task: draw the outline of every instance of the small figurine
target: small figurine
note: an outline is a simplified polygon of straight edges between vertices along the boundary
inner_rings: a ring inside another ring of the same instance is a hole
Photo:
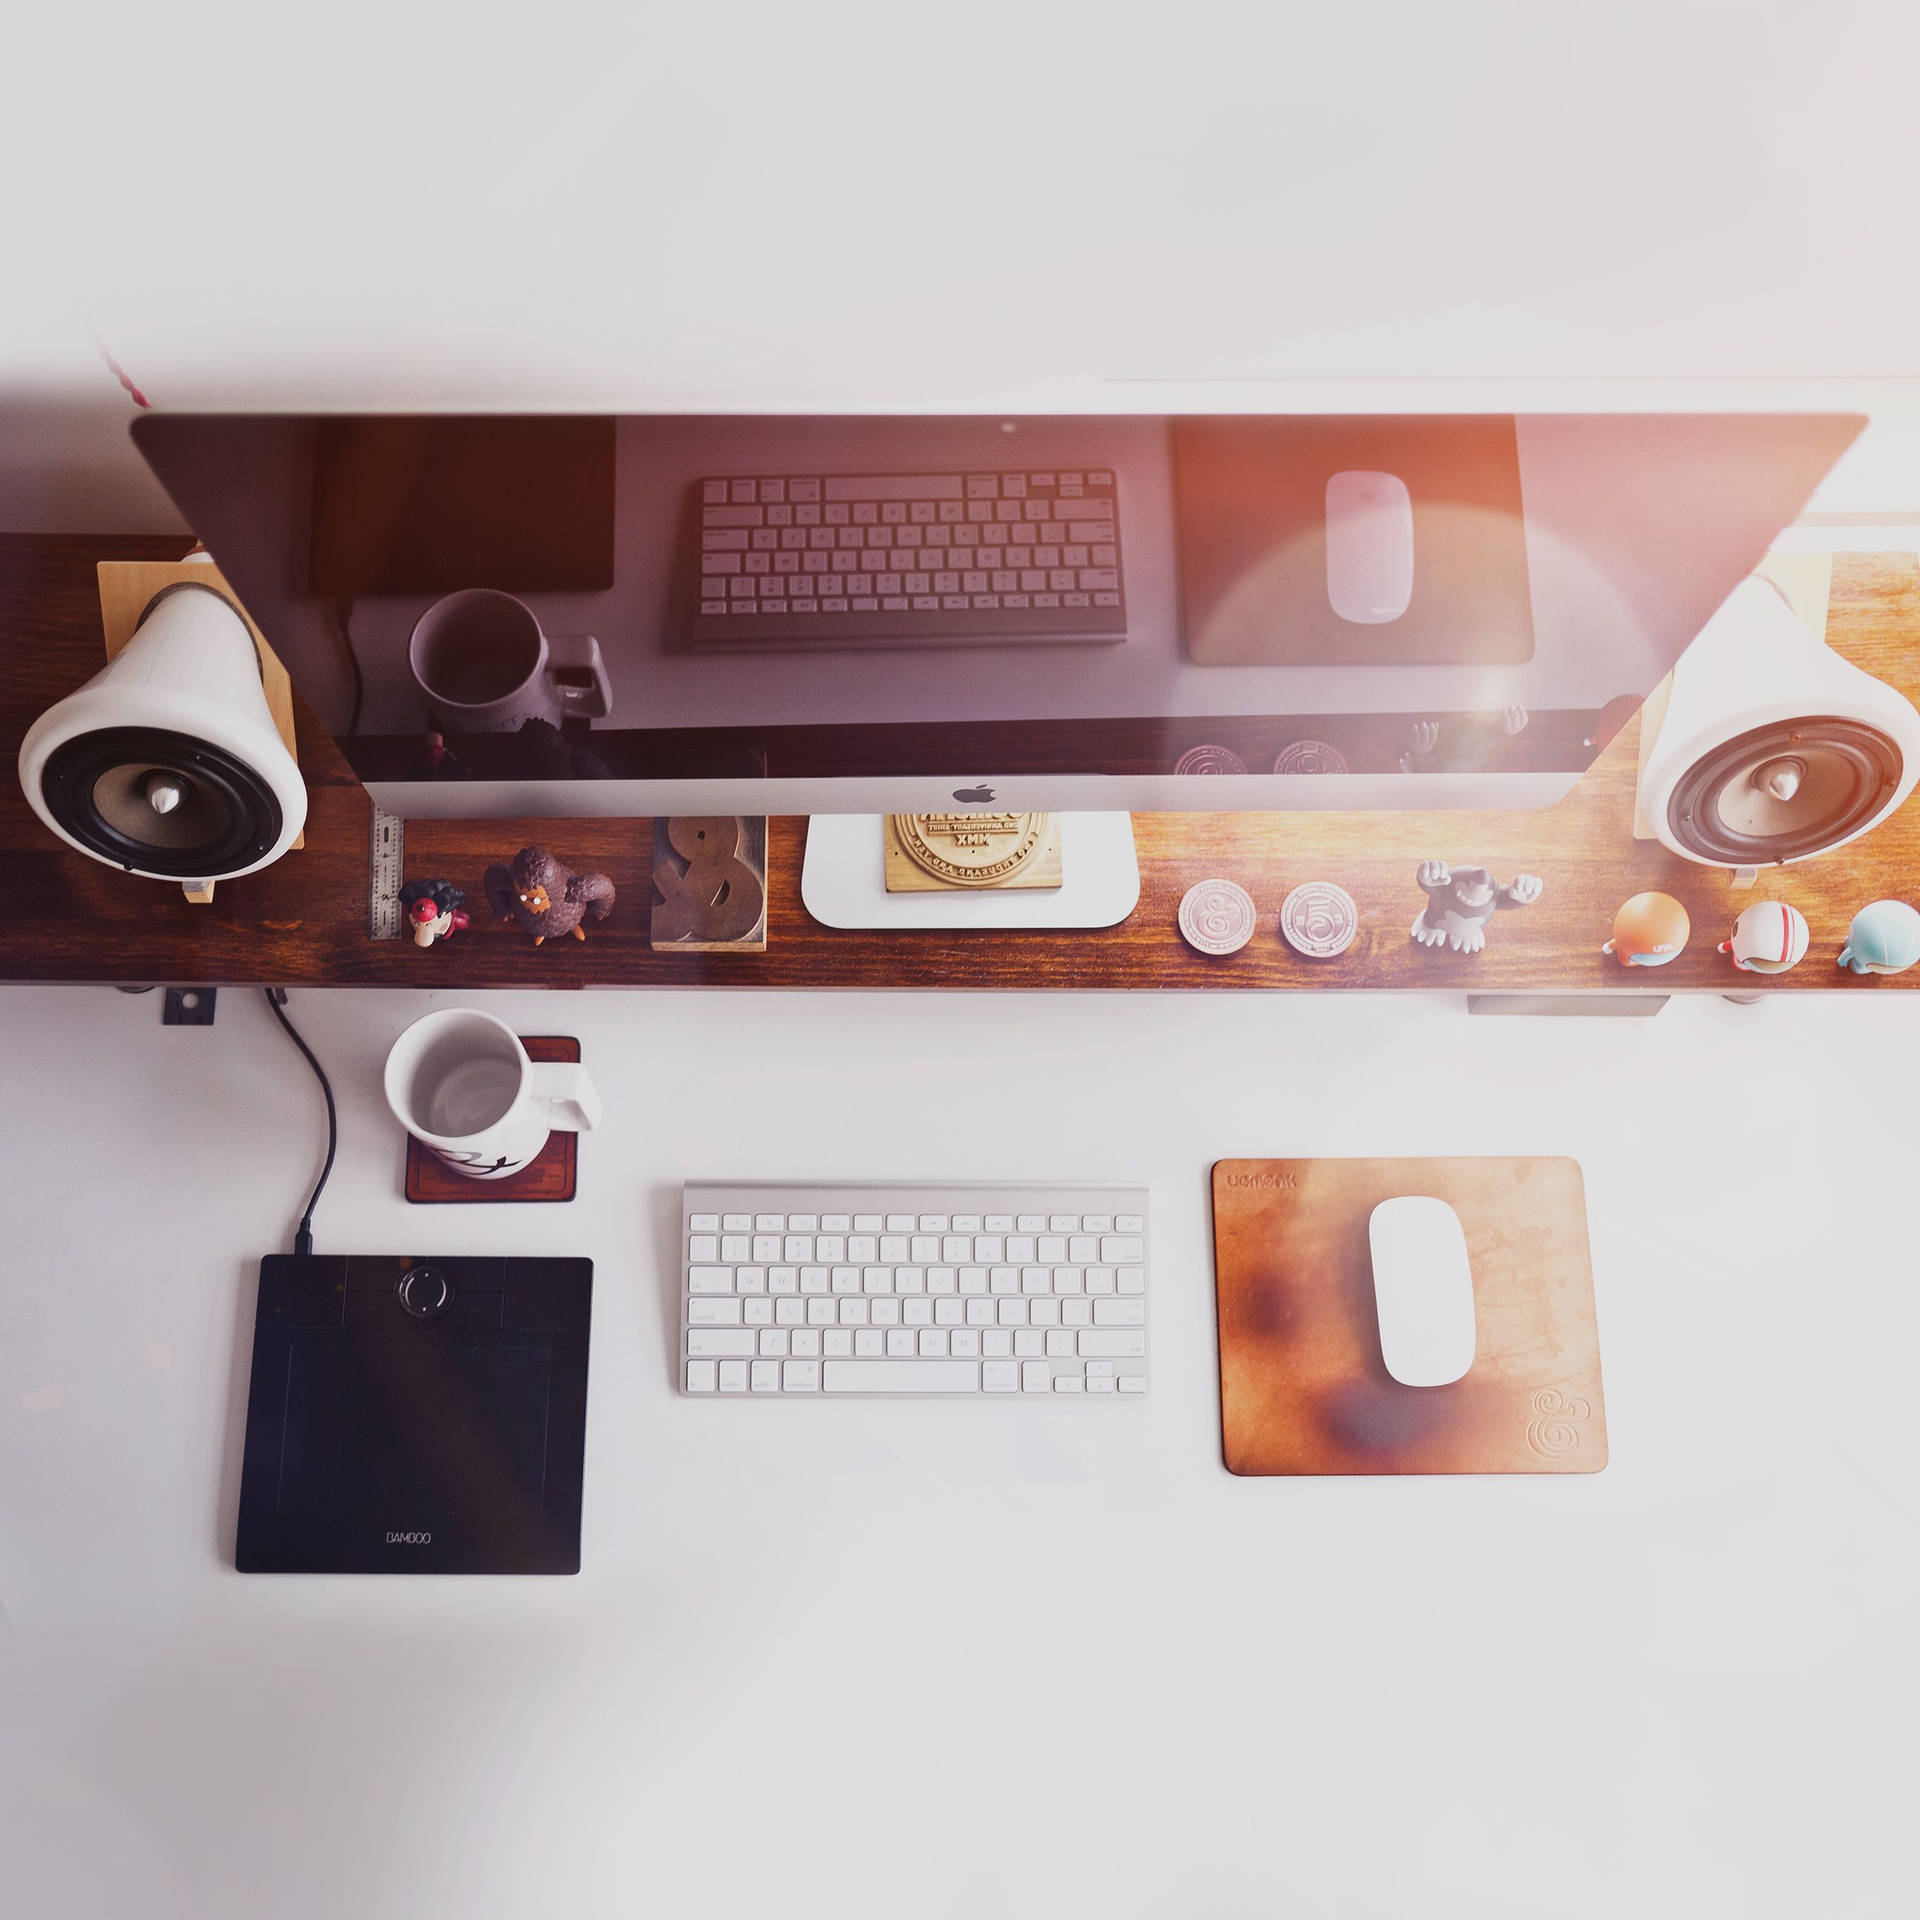
[[[1627,966],[1656,967],[1670,963],[1683,950],[1690,935],[1690,919],[1682,903],[1666,893],[1654,891],[1636,894],[1623,903],[1614,917],[1611,939],[1602,946],[1601,953],[1614,956]]]
[[[571,741],[550,721],[536,717],[523,721],[513,739],[508,756],[508,766],[515,777],[548,780],[575,779],[605,779],[611,777],[611,768],[598,754]]]
[[[468,769],[447,747],[444,736],[435,730],[423,735],[421,757],[408,774],[409,779],[429,780],[444,780],[465,779],[469,777]]]
[[[1731,938],[1718,946],[1719,953],[1730,955],[1738,969],[1769,974],[1784,973],[1806,955],[1810,937],[1806,920],[1796,908],[1782,901],[1761,901],[1750,905],[1738,917]]]
[[[1852,919],[1847,943],[1838,955],[1838,964],[1857,974],[1898,974],[1920,962],[1920,913],[1904,901],[1882,899],[1864,906]]]
[[[466,894],[441,878],[408,881],[398,892],[404,916],[416,945],[425,948],[469,925],[469,915],[463,910]]]
[[[536,947],[549,937],[570,935],[583,942],[586,936],[581,921],[589,916],[597,923],[605,920],[614,908],[615,890],[610,877],[598,872],[574,873],[538,844],[521,848],[509,864],[495,863],[487,868],[484,882],[489,904],[500,918],[514,921],[533,937]]]
[[[1519,874],[1509,886],[1497,886],[1489,869],[1475,866],[1454,871],[1443,861],[1423,861],[1417,871],[1416,880],[1429,898],[1410,930],[1414,940],[1427,947],[1450,946],[1454,952],[1478,953],[1485,946],[1485,924],[1499,907],[1531,905],[1542,896],[1542,881],[1533,875]]]

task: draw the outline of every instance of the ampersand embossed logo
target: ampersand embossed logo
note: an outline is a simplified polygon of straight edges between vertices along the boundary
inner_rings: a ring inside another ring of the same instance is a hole
[[[669,859],[655,868],[652,878],[658,901],[653,911],[652,934],[656,942],[695,938],[718,943],[738,941],[757,926],[764,904],[764,890],[758,874],[739,854],[740,820],[727,816],[678,816],[668,820],[667,842],[681,864]]]
[[[1581,1439],[1580,1424],[1590,1418],[1591,1406],[1585,1399],[1562,1394],[1557,1388],[1537,1389],[1529,1402],[1533,1417],[1526,1427],[1526,1440],[1530,1447],[1544,1458],[1555,1460],[1567,1458],[1578,1450]]]

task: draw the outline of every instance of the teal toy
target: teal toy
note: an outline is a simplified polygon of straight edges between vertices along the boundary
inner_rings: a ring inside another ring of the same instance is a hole
[[[1866,905],[1853,917],[1847,943],[1838,955],[1838,964],[1856,973],[1898,974],[1920,962],[1920,911],[1903,901],[1884,899]]]

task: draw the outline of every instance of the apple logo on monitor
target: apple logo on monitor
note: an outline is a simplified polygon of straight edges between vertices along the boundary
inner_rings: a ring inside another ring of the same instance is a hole
[[[995,798],[995,790],[990,786],[983,784],[954,790],[952,796],[955,801],[964,804],[991,804]]]

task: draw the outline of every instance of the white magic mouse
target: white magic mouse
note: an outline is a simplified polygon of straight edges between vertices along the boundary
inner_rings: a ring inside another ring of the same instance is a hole
[[[1476,1350],[1476,1326],[1471,1273],[1463,1226],[1452,1206],[1436,1197],[1402,1196],[1379,1202],[1370,1215],[1369,1232],[1381,1352],[1389,1375],[1403,1384],[1418,1387],[1446,1385],[1460,1379],[1470,1370]]]
[[[1414,531],[1411,498],[1404,481],[1392,473],[1347,469],[1330,475],[1325,489],[1325,550],[1328,599],[1336,615],[1354,624],[1385,624],[1403,616],[1411,600],[1414,569]]]

